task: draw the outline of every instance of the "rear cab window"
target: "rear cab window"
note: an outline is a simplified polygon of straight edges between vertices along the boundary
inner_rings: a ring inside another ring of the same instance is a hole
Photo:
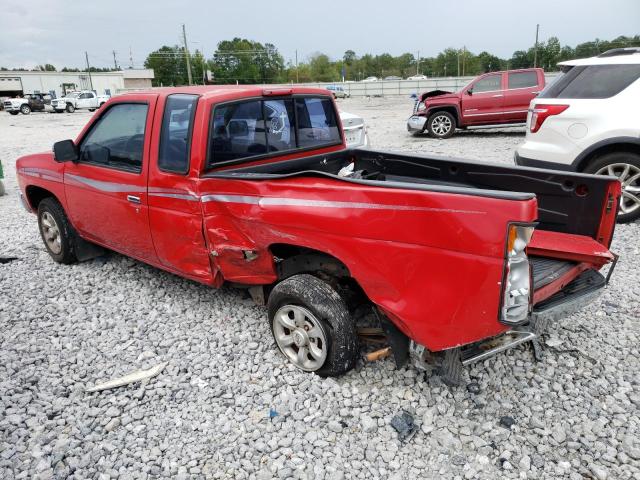
[[[165,104],[161,129],[158,162],[158,168],[166,173],[185,174],[189,171],[189,162],[193,122],[198,96],[190,94],[174,94],[168,96]]]
[[[621,92],[634,82],[640,78],[640,64],[606,64],[604,65],[574,66],[541,92],[538,98],[589,99],[600,99],[609,98]]]
[[[293,96],[242,100],[213,106],[210,123],[207,168],[230,162],[239,162],[247,159],[271,157],[303,150],[339,145],[342,143],[342,134],[338,125],[336,113],[331,99],[323,96]]]

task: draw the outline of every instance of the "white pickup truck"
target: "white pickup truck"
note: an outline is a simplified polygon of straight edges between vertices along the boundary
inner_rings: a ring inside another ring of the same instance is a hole
[[[92,91],[86,90],[82,91],[70,92],[63,97],[58,99],[52,100],[51,104],[55,112],[62,113],[60,112],[67,111],[68,113],[72,113],[77,109],[88,109],[89,111],[93,111],[97,109],[110,99],[110,96],[106,95],[98,95]]]

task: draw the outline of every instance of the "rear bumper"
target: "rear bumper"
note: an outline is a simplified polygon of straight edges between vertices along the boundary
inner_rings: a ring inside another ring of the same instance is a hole
[[[411,133],[420,133],[424,131],[427,118],[422,116],[417,115],[413,115],[408,119],[407,124],[407,130]]]
[[[516,151],[514,154],[514,161],[516,165],[521,166],[537,168],[557,170],[568,171],[575,171],[575,166],[572,164],[568,164],[545,161],[524,157]]]

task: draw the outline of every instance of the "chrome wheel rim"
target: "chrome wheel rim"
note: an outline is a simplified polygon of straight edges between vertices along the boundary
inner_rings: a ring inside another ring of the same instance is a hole
[[[62,250],[60,230],[53,216],[48,212],[44,212],[41,217],[41,222],[43,237],[48,248],[55,254],[60,254]]]
[[[281,352],[298,368],[305,371],[315,371],[322,367],[326,360],[328,347],[326,336],[319,320],[308,309],[295,305],[285,305],[278,310],[274,316],[272,323],[274,338]]]
[[[640,209],[640,167],[631,164],[623,163],[615,163],[604,166],[595,173],[601,175],[613,176],[618,178],[622,185],[622,193],[620,201],[620,211],[624,214],[632,213]]]
[[[446,135],[450,131],[452,127],[452,123],[449,117],[444,115],[440,115],[435,117],[432,121],[432,132],[439,136]]]

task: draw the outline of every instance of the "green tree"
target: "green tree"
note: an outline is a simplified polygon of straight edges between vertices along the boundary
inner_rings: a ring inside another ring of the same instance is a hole
[[[336,64],[332,63],[327,55],[317,52],[310,57],[309,62],[310,73],[314,81],[327,82],[335,81],[339,79],[339,75],[336,69]]]
[[[171,47],[166,45],[149,54],[144,63],[145,68],[150,68],[154,70],[154,75],[153,86],[176,86],[188,84],[188,77],[186,69],[186,61],[183,48],[176,45]]]
[[[244,84],[269,83],[280,81],[287,77],[284,74],[284,61],[274,45],[268,43],[264,45],[258,42],[240,38],[235,38],[231,40],[220,41],[211,63],[216,83],[240,83]]]

